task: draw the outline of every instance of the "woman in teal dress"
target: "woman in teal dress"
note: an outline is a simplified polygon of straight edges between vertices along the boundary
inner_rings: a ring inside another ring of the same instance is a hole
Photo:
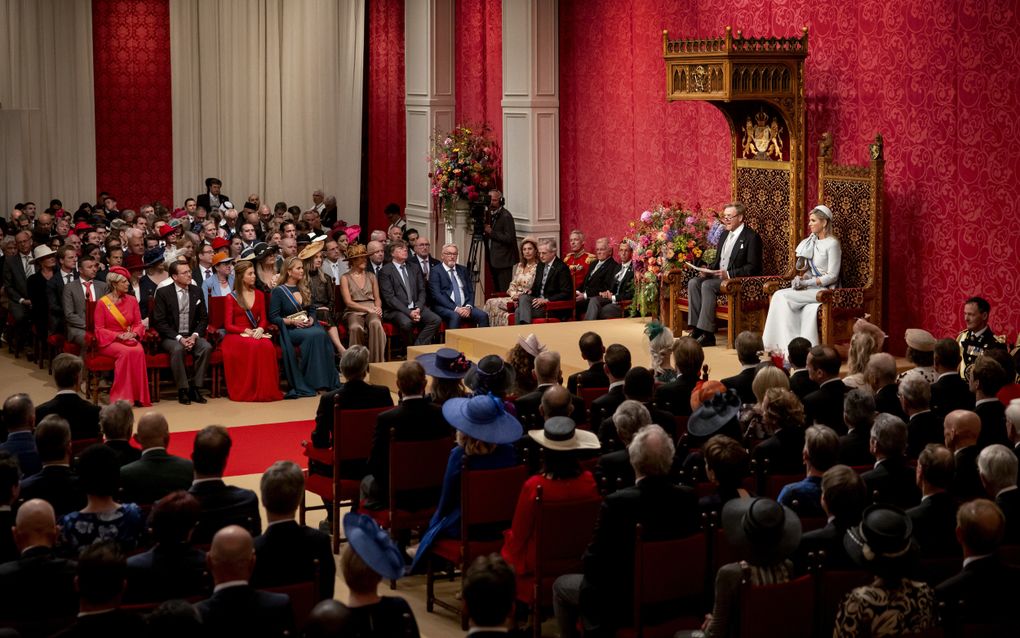
[[[284,369],[290,388],[284,398],[296,398],[306,396],[315,396],[318,389],[331,390],[339,387],[339,377],[334,363],[335,351],[327,333],[315,319],[311,294],[305,282],[303,262],[295,256],[284,260],[276,287],[272,291],[270,302],[269,319],[279,327]],[[300,347],[301,355],[299,360],[294,347]]]

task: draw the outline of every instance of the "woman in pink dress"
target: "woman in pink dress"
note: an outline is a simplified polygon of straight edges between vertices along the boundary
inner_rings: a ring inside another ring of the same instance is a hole
[[[115,359],[114,378],[110,393],[110,403],[123,399],[137,406],[147,407],[151,405],[147,375],[145,353],[140,340],[144,332],[138,302],[130,293],[130,274],[127,269],[117,266],[110,268],[107,277],[108,294],[97,301],[95,312],[95,333],[99,354]]]
[[[256,271],[252,261],[242,260],[236,264],[234,292],[226,297],[225,328],[227,334],[222,343],[224,366],[224,374],[230,400],[242,402],[260,402],[281,400],[284,396],[280,390],[280,378],[275,348],[269,337],[266,305],[263,293],[256,289]]]

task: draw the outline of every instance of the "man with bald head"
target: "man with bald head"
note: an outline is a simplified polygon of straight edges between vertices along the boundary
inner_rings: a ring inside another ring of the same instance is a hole
[[[14,539],[21,556],[17,560],[0,565],[0,619],[37,622],[44,619],[53,619],[53,626],[40,630],[40,635],[46,635],[69,623],[78,611],[78,597],[75,587],[75,562],[56,557],[54,550],[59,534],[53,507],[42,499],[29,499],[19,509],[15,520]]]
[[[139,419],[135,439],[142,447],[141,456],[138,460],[121,467],[121,482],[123,489],[125,502],[133,502],[146,504],[153,503],[171,492],[178,490],[186,490],[191,486],[193,478],[193,464],[189,460],[168,454],[166,449],[170,439],[168,424],[164,416],[156,412],[148,412]]]
[[[214,582],[213,596],[195,605],[201,615],[208,634],[212,636],[281,636],[294,626],[290,600],[287,595],[256,590],[249,584],[256,560],[253,538],[248,531],[239,526],[232,525],[223,528],[215,534],[206,561]]]
[[[981,420],[974,412],[967,410],[954,410],[947,415],[944,422],[944,434],[946,447],[953,452],[956,464],[953,486],[954,495],[961,501],[984,497],[985,493],[978,471],[977,460],[981,450],[977,444],[981,431]]]
[[[368,267],[368,271],[377,277],[385,262],[386,258],[385,244],[381,241],[373,239],[367,243],[366,250],[369,258]]]

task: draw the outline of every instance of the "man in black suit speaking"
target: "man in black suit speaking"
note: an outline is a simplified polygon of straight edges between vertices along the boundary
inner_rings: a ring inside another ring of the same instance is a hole
[[[727,230],[720,237],[717,257],[708,267],[711,273],[699,273],[688,282],[689,320],[693,336],[705,347],[715,345],[715,314],[717,297],[723,281],[735,277],[760,275],[762,266],[762,244],[759,234],[744,224],[745,206],[738,201],[724,206],[721,220]]]
[[[171,369],[178,388],[180,403],[187,405],[193,401],[205,404],[206,400],[200,393],[212,347],[204,337],[208,323],[208,315],[201,291],[191,283],[191,269],[186,263],[174,262],[169,265],[169,272],[174,281],[173,285],[158,289],[155,296],[152,325],[159,335],[162,349],[169,353]],[[193,373],[190,379],[185,362],[185,354],[191,354],[193,359]]]
[[[539,263],[536,269],[534,282],[531,289],[519,296],[516,312],[516,324],[527,324],[532,322],[533,317],[546,317],[546,304],[551,301],[565,301],[574,298],[573,280],[567,266],[556,254],[557,246],[555,240],[547,238],[539,240]]]

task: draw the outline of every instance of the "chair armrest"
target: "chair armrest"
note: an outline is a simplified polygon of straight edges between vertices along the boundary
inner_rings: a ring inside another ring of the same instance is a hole
[[[764,287],[765,293],[771,297],[776,292],[781,289],[789,287],[790,281],[785,278],[767,282]]]
[[[318,448],[313,445],[307,440],[303,440],[301,444],[304,449],[304,455],[311,460],[328,465],[333,465],[333,452],[332,448]]]
[[[829,304],[833,302],[834,298],[834,291],[831,289],[821,289],[816,295],[816,301],[825,304]]]
[[[724,295],[739,295],[743,282],[743,278],[738,277],[728,279],[722,282],[720,286],[720,293]]]

